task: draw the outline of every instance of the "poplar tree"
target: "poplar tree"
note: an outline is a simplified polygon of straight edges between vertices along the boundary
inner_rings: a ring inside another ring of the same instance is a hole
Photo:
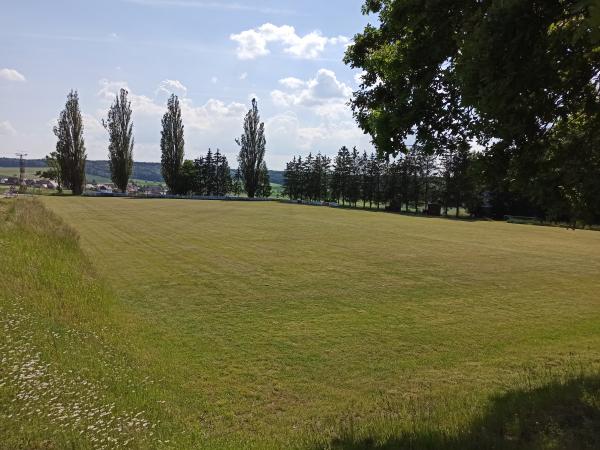
[[[178,179],[184,159],[184,127],[182,121],[181,110],[179,100],[177,96],[173,94],[169,99],[167,105],[167,111],[163,117],[162,121],[161,144],[161,173],[171,193],[179,193]]]
[[[57,125],[52,129],[57,138],[56,151],[55,158],[60,169],[59,172],[61,176],[64,187],[71,189],[73,195],[80,195],[83,193],[85,181],[85,166],[87,157],[83,135],[83,122],[79,106],[79,99],[77,91],[73,90],[68,94],[64,110],[60,114]]]
[[[266,140],[264,132],[264,123],[260,122],[260,117],[256,99],[253,99],[251,108],[245,118],[243,127],[244,131],[240,139],[236,139],[236,142],[240,148],[238,159],[240,171],[248,197],[253,198],[256,196],[260,181],[261,171],[265,153],[266,144]]]
[[[128,91],[122,88],[109,110],[107,120],[103,121],[103,125],[109,134],[109,164],[112,181],[121,192],[126,192],[133,166],[133,152],[134,142],[131,103],[128,99]]]

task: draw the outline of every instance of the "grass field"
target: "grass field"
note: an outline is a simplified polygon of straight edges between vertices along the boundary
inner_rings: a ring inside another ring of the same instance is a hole
[[[208,448],[599,448],[600,436],[600,233],[487,222],[458,221],[269,203],[45,197],[42,203],[77,231],[80,240],[37,202],[0,201],[0,255],[5,283],[0,295],[5,338],[0,353],[12,363],[0,369],[0,434],[7,437],[0,448]],[[15,381],[18,372],[41,373],[45,391],[57,399],[49,403],[36,389]],[[82,409],[93,419],[74,420]],[[54,412],[68,418],[52,420]]]

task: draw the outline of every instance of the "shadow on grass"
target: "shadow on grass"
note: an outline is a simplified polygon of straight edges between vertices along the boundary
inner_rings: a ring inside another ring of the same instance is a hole
[[[384,440],[354,436],[350,433],[345,433],[330,442],[328,448],[339,450],[371,449],[375,450],[408,449],[571,449],[600,449],[600,376],[574,379],[563,383],[557,382],[529,391],[517,390],[491,399],[490,405],[481,417],[468,426],[465,432],[456,436],[447,435],[434,430],[423,432],[412,432]]]

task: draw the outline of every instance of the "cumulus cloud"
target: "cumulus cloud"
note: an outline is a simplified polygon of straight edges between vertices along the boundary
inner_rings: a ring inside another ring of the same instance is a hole
[[[15,136],[17,133],[15,129],[9,121],[4,121],[0,122],[0,135],[5,136]]]
[[[304,81],[294,77],[289,77],[279,80],[279,83],[285,87],[289,89],[298,89],[305,86],[306,84]]]
[[[137,160],[157,160],[160,156],[160,119],[166,111],[165,93],[178,92],[187,92],[187,88],[178,80],[165,80],[159,84],[153,95],[143,95],[130,88],[126,81],[115,81],[104,79],[99,82],[100,88],[97,94],[104,107],[97,111],[95,117],[84,114],[85,131],[98,137],[89,147],[94,155],[103,155],[106,151],[106,132],[101,128],[100,117],[104,117],[108,108],[121,88],[127,89],[132,106],[136,144],[135,152]],[[234,144],[232,130],[240,128],[248,106],[238,102],[225,102],[212,98],[201,104],[197,104],[189,97],[180,95],[180,104],[186,135],[186,147],[190,157],[195,157],[197,152],[209,147],[220,147],[224,154]],[[235,153],[230,153],[227,157],[235,157]]]
[[[129,93],[129,99],[135,115],[143,115],[154,116],[164,114],[164,106],[158,104],[150,97],[133,93],[126,82],[122,81],[110,81],[106,79],[101,79],[100,84],[101,88],[98,94],[99,97],[108,102],[113,102],[121,88],[126,89]]]
[[[254,59],[263,56],[270,54],[269,43],[278,43],[283,46],[284,52],[292,56],[303,59],[314,59],[320,56],[324,51],[327,45],[336,45],[349,43],[349,39],[343,36],[333,37],[324,37],[320,31],[313,31],[303,36],[297,34],[294,27],[288,25],[278,26],[268,23],[257,28],[243,31],[238,34],[231,34],[230,39],[238,43],[236,52],[239,59],[246,60]]]
[[[166,79],[160,83],[157,93],[164,93],[170,95],[174,93],[180,96],[187,96],[187,87],[182,83],[178,80],[174,80]]]
[[[238,126],[245,115],[247,109],[244,104],[233,102],[227,104],[219,100],[214,99],[210,99],[203,105],[199,106],[195,106],[191,100],[185,99],[181,104],[183,118],[187,128],[199,130],[205,130],[217,128],[227,129],[234,121]]]
[[[218,125],[220,120],[226,121],[231,118],[241,119],[246,111],[246,106],[240,103],[232,102],[228,104],[216,99],[209,99],[204,105],[196,106],[190,98],[180,98],[180,104],[186,127],[196,129],[207,129]],[[158,99],[134,93],[128,86],[128,82],[120,81],[111,81],[104,79],[100,81],[101,90],[97,93],[100,98],[112,102],[121,88],[128,89],[134,115],[161,116],[166,112],[166,104]],[[187,88],[180,82],[176,80],[164,80],[159,86],[157,93],[165,92],[170,93],[177,89],[181,92],[187,92]]]
[[[352,119],[337,121],[324,120],[316,124],[307,124],[295,112],[288,111],[268,119],[265,125],[270,148],[280,148],[285,150],[285,157],[289,157],[289,151],[305,153],[309,151],[315,153],[319,151],[325,154],[333,155],[341,146],[357,146],[367,149],[371,148],[369,139],[357,126]]]
[[[104,135],[106,132],[100,120],[94,116],[88,113],[82,112],[82,118],[86,134],[90,133],[94,135]]]
[[[302,106],[314,109],[317,114],[322,116],[335,117],[349,113],[347,103],[352,93],[352,89],[344,83],[338,80],[334,72],[326,69],[322,69],[317,72],[315,77],[307,81],[291,77],[280,80],[279,83],[287,89],[286,91],[278,90],[271,91],[271,99],[275,105],[283,107]]]
[[[364,81],[363,78],[366,73],[365,71],[361,71],[361,72],[355,74],[354,76],[354,80],[357,85],[361,85],[363,82]]]
[[[16,70],[12,69],[4,68],[0,70],[0,78],[10,81],[17,82],[25,82],[26,80],[25,76]]]

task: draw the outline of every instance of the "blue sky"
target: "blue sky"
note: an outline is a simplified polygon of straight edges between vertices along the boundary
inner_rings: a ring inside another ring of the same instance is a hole
[[[119,88],[129,89],[134,111],[135,160],[160,161],[160,122],[167,96],[173,91],[182,98],[186,140],[186,158],[195,158],[210,147],[224,150],[234,167],[237,150],[234,140],[242,132],[242,120],[252,97],[257,97],[267,133],[267,162],[272,169],[280,169],[295,154],[321,151],[332,156],[342,144],[370,150],[369,138],[358,129],[346,104],[351,93],[357,86],[357,74],[341,62],[346,44],[370,19],[360,15],[362,0],[295,1],[283,0],[175,0],[33,1],[4,1],[0,18],[0,156],[10,156],[17,151],[27,152],[32,157],[42,157],[52,151],[55,143],[51,126],[64,105],[66,94],[72,88],[79,90],[89,159],[106,159],[107,135],[100,122]]]

